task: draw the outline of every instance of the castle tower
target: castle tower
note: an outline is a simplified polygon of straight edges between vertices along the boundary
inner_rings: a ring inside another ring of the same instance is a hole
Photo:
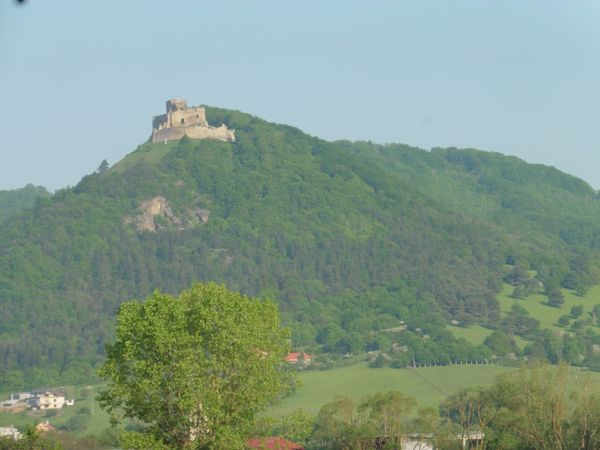
[[[181,139],[184,135],[194,139],[216,139],[226,141],[235,141],[234,131],[230,130],[223,124],[218,127],[210,126],[207,121],[204,107],[188,107],[186,101],[181,99],[171,99],[166,102],[166,114],[154,117],[153,120],[152,142],[166,142]]]

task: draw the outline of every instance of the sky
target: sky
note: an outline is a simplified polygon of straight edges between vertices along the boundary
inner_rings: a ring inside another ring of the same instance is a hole
[[[585,180],[596,190],[600,185],[600,1],[509,0],[319,1],[254,0],[124,1],[28,0],[22,5],[10,0],[0,0],[0,190],[13,189],[32,183],[52,190],[75,185],[83,176],[94,171],[105,158],[112,165],[150,137],[152,116],[164,113],[167,98],[185,98],[190,105],[204,104],[240,110],[274,122],[290,124],[323,139],[369,140],[380,143],[399,142],[427,149],[434,147],[468,147],[514,155],[530,162],[551,165]]]

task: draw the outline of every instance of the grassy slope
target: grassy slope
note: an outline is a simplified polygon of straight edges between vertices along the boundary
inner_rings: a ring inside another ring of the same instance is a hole
[[[337,395],[345,395],[358,399],[366,395],[392,390],[399,390],[408,395],[416,398],[419,406],[431,406],[436,407],[448,396],[464,387],[490,384],[496,375],[513,369],[497,366],[464,366],[438,367],[415,369],[393,369],[389,368],[373,369],[368,367],[365,362],[346,367],[323,371],[306,371],[300,373],[301,386],[294,396],[285,399],[269,410],[264,414],[275,417],[280,417],[298,409],[302,409],[311,414],[317,414],[321,406],[330,401]],[[85,430],[76,435],[99,434],[109,426],[107,414],[99,408],[98,404],[94,401],[94,414],[90,419]],[[68,421],[83,405],[91,409],[92,398],[97,394],[97,386],[86,400],[77,400],[74,407],[64,408],[64,415],[49,418],[50,423],[58,427]],[[27,424],[45,420],[41,417],[28,415],[24,412],[18,414],[0,413],[0,426],[14,425],[20,428]]]
[[[496,366],[452,366],[415,369],[395,369],[389,368],[371,369],[364,363],[325,371],[307,371],[300,374],[302,385],[295,395],[282,401],[266,413],[271,416],[280,417],[300,408],[312,414],[316,414],[322,405],[330,401],[337,395],[345,395],[358,399],[366,395],[392,390],[398,390],[417,399],[419,406],[437,406],[449,395],[469,386],[490,384],[496,375],[512,369]]]
[[[584,314],[579,318],[587,318],[592,309],[595,304],[600,304],[600,285],[595,286],[583,297],[576,296],[572,291],[561,289],[565,298],[565,303],[559,308],[551,307],[547,305],[547,298],[539,294],[534,294],[523,300],[518,300],[511,297],[512,287],[505,285],[502,292],[498,296],[502,312],[509,311],[513,303],[517,303],[525,307],[530,313],[534,317],[539,320],[542,328],[547,328],[553,331],[564,331],[565,329],[557,324],[558,318],[563,315],[568,315],[573,306],[580,305],[584,306]],[[592,327],[592,329],[599,331],[598,327]]]
[[[164,158],[169,152],[171,150],[178,145],[179,141],[172,141],[167,143],[160,143],[154,144],[147,142],[141,145],[133,152],[129,154],[123,159],[114,165],[110,170],[119,173],[123,173],[125,170],[143,162],[151,164],[156,164]]]
[[[511,308],[514,302],[526,308],[533,317],[540,321],[541,328],[545,329],[549,329],[554,332],[563,333],[569,329],[559,326],[557,322],[560,316],[564,315],[568,315],[573,306],[582,305],[584,308],[584,313],[579,319],[584,319],[588,317],[594,305],[600,304],[600,285],[593,286],[584,297],[580,297],[571,291],[564,289],[561,290],[565,298],[565,303],[559,308],[551,307],[547,305],[547,297],[541,294],[535,294],[531,295],[525,299],[516,299],[511,296],[513,288],[509,284],[504,284],[502,291],[497,297],[499,301],[503,318]],[[484,339],[493,331],[479,325],[474,325],[467,327],[449,326],[449,330],[458,338],[462,337],[473,343],[483,343]],[[515,340],[522,349],[529,341],[516,336]],[[595,326],[590,328],[600,334],[600,328]]]
[[[323,371],[307,371],[300,373],[301,386],[294,396],[285,399],[264,414],[278,418],[297,409],[302,409],[311,414],[317,414],[321,406],[330,401],[337,395],[345,395],[358,399],[366,395],[392,390],[399,390],[408,395],[416,398],[419,406],[430,406],[437,407],[447,396],[465,387],[490,384],[496,375],[513,369],[497,366],[464,366],[438,367],[415,369],[395,369],[387,368],[375,369],[369,368],[365,362],[346,367]],[[90,419],[85,430],[75,435],[100,434],[109,427],[108,416],[94,400],[94,414]],[[97,386],[86,400],[77,400],[74,407],[64,408],[63,415],[49,418],[51,424],[58,427],[68,421],[83,405],[91,409],[92,398],[97,394]],[[18,414],[0,413],[0,426],[14,425],[20,428],[29,423],[39,422],[44,417],[28,415],[24,412]],[[76,392],[76,389],[68,392]]]

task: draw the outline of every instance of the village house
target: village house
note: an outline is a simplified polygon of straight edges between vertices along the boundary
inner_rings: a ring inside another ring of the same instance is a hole
[[[23,393],[19,393],[11,394],[11,395],[9,399],[3,401],[1,404],[2,407],[9,408],[13,407],[19,403],[20,402],[24,402],[31,398],[32,394],[29,392],[21,392]]]
[[[38,409],[42,410],[51,409],[62,409],[65,404],[65,396],[51,391],[47,391],[36,396],[34,400],[34,406]]]
[[[314,356],[307,353],[299,352],[291,352],[283,359],[287,362],[291,364],[298,364],[298,363],[306,365],[310,363]]]
[[[0,437],[8,437],[14,439],[12,440],[17,440],[21,439],[22,435],[18,430],[18,429],[11,425],[12,426],[6,427],[0,427]]]
[[[45,389],[27,392],[16,393],[11,395],[9,399],[3,401],[0,405],[5,408],[31,408],[43,410],[52,409],[61,409],[65,406],[74,406],[74,400],[70,399],[66,399],[66,392],[64,388],[59,388],[57,389]]]

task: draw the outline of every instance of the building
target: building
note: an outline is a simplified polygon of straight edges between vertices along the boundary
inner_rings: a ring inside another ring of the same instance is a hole
[[[21,439],[22,435],[18,430],[18,429],[14,427],[12,425],[8,427],[0,427],[0,437],[8,437],[14,439],[12,440],[17,440]]]
[[[166,102],[166,114],[154,117],[152,124],[152,134],[151,138],[152,142],[165,142],[182,139],[185,135],[193,139],[215,139],[225,141],[235,141],[235,135],[233,130],[229,130],[223,123],[218,127],[214,127],[208,124],[204,107],[188,107],[185,100],[177,99],[171,99]]]
[[[36,431],[40,433],[42,433],[50,431],[54,431],[56,429],[48,422],[50,421],[46,420],[41,422],[36,425]]]
[[[46,391],[48,392],[41,393],[35,396],[34,402],[34,406],[39,409],[43,410],[48,409],[62,409],[65,404],[65,398],[64,394],[59,394],[54,392]]]
[[[299,352],[291,352],[283,359],[287,362],[291,364],[298,364],[296,363],[304,364],[308,364],[312,361],[313,357],[314,356],[307,353]]]
[[[29,392],[24,392],[20,393],[11,394],[9,399],[3,401],[1,404],[2,407],[10,408],[16,406],[20,403],[25,404],[27,400],[29,400],[33,395]]]

